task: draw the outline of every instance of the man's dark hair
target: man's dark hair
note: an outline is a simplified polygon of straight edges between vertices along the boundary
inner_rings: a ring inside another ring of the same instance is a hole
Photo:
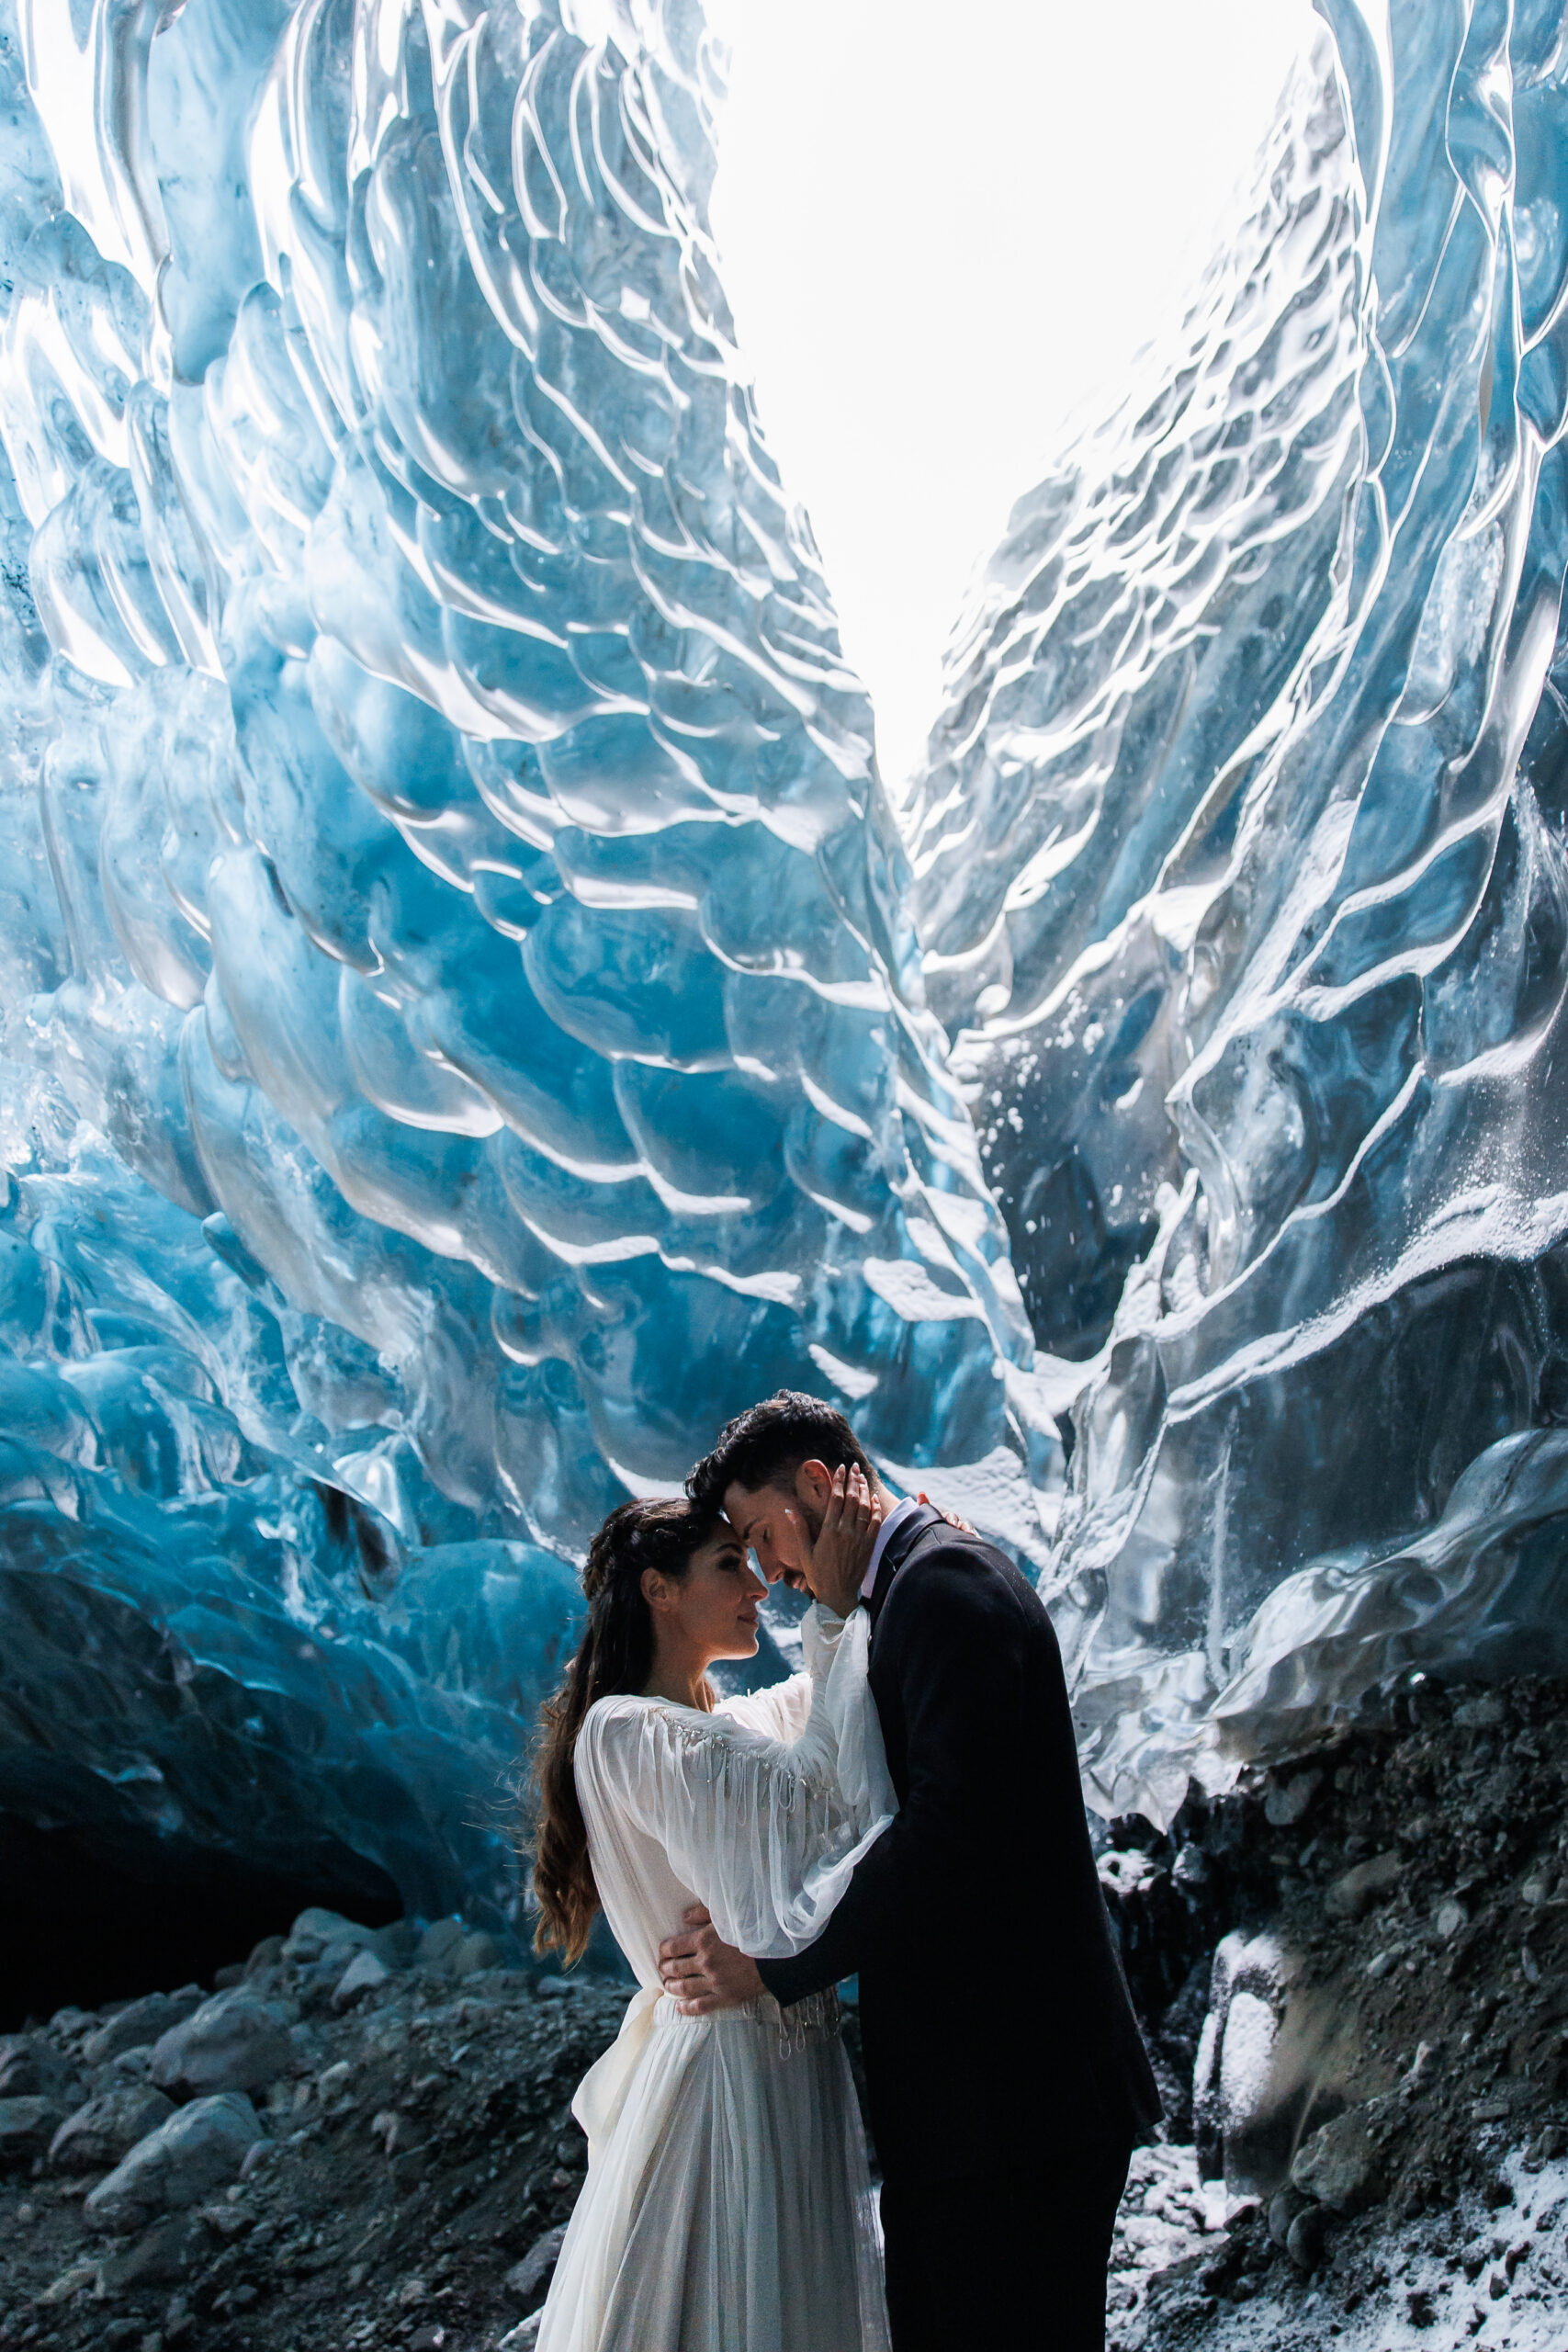
[[[726,1426],[710,1453],[698,1463],[686,1479],[686,1494],[699,1509],[721,1512],[726,1490],[735,1483],[749,1492],[792,1486],[795,1471],[807,1460],[819,1460],[829,1469],[857,1464],[871,1481],[873,1468],[844,1416],[823,1399],[785,1390],[739,1414]]]

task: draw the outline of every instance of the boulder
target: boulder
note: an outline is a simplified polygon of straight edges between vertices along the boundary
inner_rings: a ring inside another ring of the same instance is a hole
[[[85,2200],[84,2214],[90,2227],[121,2233],[141,2228],[163,2212],[183,2211],[232,2181],[240,2173],[246,2153],[261,2137],[261,2127],[249,2099],[239,2092],[198,2098],[175,2113],[164,2124],[137,2143],[115,2169]]]
[[[222,2092],[259,2090],[290,2071],[295,2052],[284,2014],[243,1984],[215,1996],[157,2041],[150,2069],[152,2083],[179,2100]]]
[[[1390,1849],[1354,1866],[1333,1882],[1325,1893],[1325,1907],[1332,1917],[1347,1920],[1359,1919],[1394,1891],[1403,1871],[1398,1852]]]
[[[499,1966],[504,1957],[496,1938],[480,1929],[465,1935],[452,1951],[446,1964],[453,1977],[460,1977]]]
[[[1294,2217],[1287,2234],[1286,2248],[1289,2257],[1298,2269],[1309,2274],[1316,2268],[1322,2260],[1325,2247],[1326,2215],[1323,2207],[1311,2203]]]
[[[412,1966],[422,1933],[413,1923],[404,1917],[377,1930],[370,1948],[390,1970],[403,1971]]]
[[[51,2098],[39,2094],[0,2098],[0,2171],[29,2163],[45,2153],[64,2119],[64,2109]]]
[[[180,2213],[164,2215],[123,2251],[107,2258],[100,2266],[99,2274],[105,2292],[109,2295],[130,2294],[147,2288],[175,2283],[198,2266],[210,2250],[210,2240],[205,2226],[195,2214]]]
[[[1342,2214],[1354,2214],[1381,2200],[1389,2189],[1384,2148],[1398,2112],[1397,2096],[1369,2101],[1349,2109],[1314,2132],[1300,2147],[1291,2166],[1291,2184],[1307,2196]]]
[[[321,1906],[311,1906],[298,1916],[281,1950],[282,1960],[303,1966],[317,1962],[330,1951],[343,1947],[347,1954],[371,1944],[377,1931]]]
[[[422,1968],[447,1971],[453,1954],[464,1939],[466,1932],[461,1919],[450,1917],[436,1921],[424,1930],[415,1949],[414,1964]]]
[[[73,2068],[42,2036],[19,2033],[0,2038],[0,2098],[57,2095],[73,2078]]]
[[[333,1994],[333,2006],[340,2011],[349,2007],[365,1994],[390,1981],[390,1972],[372,1949],[365,1948],[356,1953],[340,1978]]]
[[[530,2312],[543,2301],[554,2273],[566,2233],[564,2224],[541,2234],[525,2256],[506,2273],[502,2283],[505,2292]]]
[[[1283,2249],[1287,2246],[1291,2228],[1302,2211],[1314,2209],[1313,2199],[1288,2181],[1269,2199],[1266,2211],[1269,2234],[1274,2245]]]
[[[198,1986],[187,1986],[171,1995],[154,1994],[128,2004],[88,2037],[83,2045],[82,2057],[86,2066],[96,2066],[110,2062],[124,2051],[155,2042],[161,2035],[190,2017],[202,2004],[205,1997]]]
[[[49,2161],[55,2170],[70,2174],[106,2173],[113,2167],[142,2139],[166,2122],[175,2110],[172,2101],[160,2091],[146,2085],[131,2084],[106,2091],[69,2116],[55,2132],[49,2148]]]
[[[1264,1804],[1265,1820],[1272,1826],[1282,1827],[1294,1826],[1303,1819],[1323,1783],[1325,1775],[1320,1768],[1311,1767],[1286,1780],[1275,1780],[1268,1791]]]

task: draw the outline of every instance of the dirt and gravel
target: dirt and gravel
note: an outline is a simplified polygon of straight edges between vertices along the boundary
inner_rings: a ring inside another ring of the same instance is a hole
[[[289,2049],[285,2072],[227,2097],[250,2102],[258,2129],[231,2178],[130,2230],[95,2228],[86,2209],[106,2176],[62,2169],[71,2152],[13,2153],[0,2188],[0,2342],[51,2352],[488,2352],[542,2303],[559,2235],[584,2175],[585,2143],[569,2110],[574,2085],[617,2028],[625,1990],[590,1980],[571,1984],[491,1965],[453,1977],[437,1958],[382,1972],[333,2005],[350,1962],[341,1949],[312,1959],[282,1959],[263,1946],[246,1981],[260,2003],[278,2013]],[[158,2042],[88,2056],[115,2016],[67,2011],[0,2046],[0,2114],[30,2095],[68,2118],[126,2083],[145,2082]]]
[[[1448,1690],[1420,1679],[1396,1694],[1379,1721],[1344,1731],[1213,1804],[1190,1800],[1168,1839],[1121,1823],[1101,1864],[1180,2137],[1193,2141],[1185,2199],[1158,2179],[1150,2199],[1134,2183],[1122,2219],[1111,2340],[1123,2352],[1174,2346],[1568,2346],[1568,1690],[1554,1681],[1519,1681],[1493,1690]]]
[[[1136,2154],[1112,2257],[1111,2352],[1281,2352],[1285,2346],[1400,2352],[1405,2345],[1562,2352],[1568,2330],[1568,1690],[1524,1681],[1494,1691],[1406,1689],[1378,1721],[1344,1731],[1213,1804],[1192,1799],[1166,1838],[1135,1820],[1115,1825],[1100,1865],[1170,2109],[1164,2137]],[[495,1945],[455,1921],[374,1929],[313,1912],[208,1985],[54,2017],[0,2041],[0,2345],[89,2352],[525,2352],[584,2167],[585,2143],[569,2111],[573,2086],[617,2028],[627,1988],[602,1976],[568,1980],[502,1966]]]

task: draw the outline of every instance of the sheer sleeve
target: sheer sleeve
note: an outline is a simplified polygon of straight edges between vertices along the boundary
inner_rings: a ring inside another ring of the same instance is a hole
[[[676,1877],[705,1905],[723,1939],[754,1957],[789,1957],[818,1937],[860,1860],[896,1810],[865,1672],[868,1628],[830,1621],[815,1650],[812,1702],[802,1736],[789,1745],[751,1727],[730,1711],[706,1714],[634,1696],[600,1702],[590,1711],[579,1737],[576,1764],[592,1790],[596,1812],[623,1817],[662,1846]]]
[[[725,1701],[714,1711],[716,1715],[790,1747],[807,1731],[813,1698],[813,1679],[809,1670],[758,1691],[739,1694]]]

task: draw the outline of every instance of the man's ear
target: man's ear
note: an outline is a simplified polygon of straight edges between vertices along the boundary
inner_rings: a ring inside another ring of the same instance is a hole
[[[833,1474],[821,1460],[813,1458],[802,1463],[796,1473],[795,1486],[796,1498],[810,1504],[819,1515],[825,1512],[832,1495]]]

